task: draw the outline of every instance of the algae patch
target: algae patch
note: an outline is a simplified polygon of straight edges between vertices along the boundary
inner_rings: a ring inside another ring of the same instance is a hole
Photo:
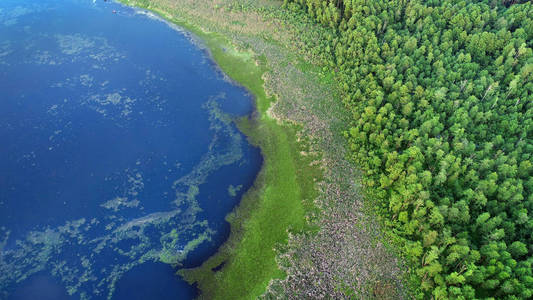
[[[46,228],[29,232],[25,238],[12,242],[13,246],[6,247],[9,241],[9,231],[3,227],[0,238],[0,291],[5,291],[14,284],[21,282],[39,271],[48,270],[65,285],[70,295],[79,294],[82,299],[90,299],[92,295],[111,299],[117,281],[124,273],[138,265],[150,261],[159,261],[178,266],[201,244],[210,240],[216,229],[211,228],[208,221],[197,216],[201,209],[196,198],[202,184],[206,182],[208,176],[223,166],[235,163],[242,159],[242,136],[237,131],[230,116],[220,111],[216,96],[207,101],[204,107],[208,112],[214,137],[210,143],[208,151],[197,165],[187,174],[174,182],[175,199],[170,203],[173,210],[148,213],[142,211],[143,199],[137,197],[144,186],[142,173],[134,169],[128,170],[123,175],[128,183],[124,196],[116,197],[100,204],[107,212],[104,217],[88,219],[83,218],[68,222],[61,226]],[[125,218],[121,213],[124,209],[137,210],[141,217],[130,219]],[[102,266],[104,257],[117,257],[116,264]]]

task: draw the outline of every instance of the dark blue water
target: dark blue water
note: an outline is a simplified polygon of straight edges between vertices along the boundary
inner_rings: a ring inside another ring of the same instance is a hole
[[[228,81],[209,58],[206,52],[187,34],[147,13],[102,0],[1,0],[0,5],[0,156],[0,299],[126,299],[190,299],[197,291],[174,274],[177,267],[197,265],[214,253],[229,234],[229,226],[224,219],[251,185],[262,163],[259,150],[248,144],[233,122],[234,118],[252,114],[252,99],[246,91]]]

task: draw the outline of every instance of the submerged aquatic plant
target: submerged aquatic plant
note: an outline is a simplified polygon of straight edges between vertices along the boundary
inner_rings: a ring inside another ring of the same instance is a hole
[[[175,181],[172,186],[175,192],[175,198],[172,202],[172,210],[146,214],[134,219],[126,219],[121,214],[122,209],[137,209],[141,214],[142,199],[137,197],[144,186],[142,174],[136,170],[129,170],[126,175],[129,185],[125,197],[116,197],[100,205],[108,210],[105,216],[88,220],[84,218],[68,222],[55,228],[50,227],[29,232],[24,239],[17,240],[14,247],[5,249],[10,233],[3,227],[0,232],[0,286],[1,296],[7,296],[5,291],[14,284],[21,282],[37,272],[46,271],[58,278],[66,287],[70,295],[79,294],[81,299],[91,299],[92,295],[112,297],[117,282],[124,273],[145,262],[156,261],[178,266],[202,243],[210,241],[216,230],[210,227],[208,220],[199,218],[198,214],[201,210],[196,197],[199,193],[201,184],[205,183],[209,175],[224,166],[239,162],[243,158],[242,145],[243,141],[234,124],[232,117],[221,110],[217,102],[221,96],[208,99],[203,108],[209,112],[210,128],[214,134],[207,151],[200,161],[189,173]],[[104,259],[107,263],[110,256],[117,257],[116,263],[103,265]]]

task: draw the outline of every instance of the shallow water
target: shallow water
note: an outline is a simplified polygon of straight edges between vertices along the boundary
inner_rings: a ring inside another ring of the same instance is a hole
[[[147,13],[109,2],[88,0],[2,0],[0,4],[0,138],[3,142],[0,149],[0,299],[35,299],[35,295],[49,296],[55,299],[132,299],[131,288],[140,297],[161,299],[160,290],[167,290],[164,295],[186,299],[195,296],[195,289],[172,274],[177,265],[195,266],[213,254],[230,233],[225,218],[253,182],[262,162],[259,150],[249,144],[232,122],[235,117],[249,115],[253,109],[252,99],[246,91],[228,81],[209,58],[206,52],[187,34]]]

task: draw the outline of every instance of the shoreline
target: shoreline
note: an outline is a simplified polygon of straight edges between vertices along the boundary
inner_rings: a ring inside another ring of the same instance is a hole
[[[404,280],[405,268],[396,248],[388,241],[362,187],[360,172],[349,157],[347,141],[343,134],[350,116],[340,100],[335,74],[313,51],[313,47],[323,47],[322,41],[332,36],[327,28],[318,26],[311,20],[281,7],[282,3],[278,1],[239,2],[221,0],[216,4],[206,1],[185,0],[177,2],[166,0],[118,0],[123,4],[148,10],[196,35],[223,72],[254,95],[257,113],[253,118],[242,118],[237,126],[249,139],[250,143],[261,148],[264,162],[254,184],[227,219],[232,227],[229,239],[219,248],[218,252],[197,268],[179,270],[179,274],[192,284],[198,284],[201,299],[229,299],[315,297],[370,297],[377,294],[392,298],[407,298]]]
[[[310,166],[308,175],[299,177],[295,169],[300,165],[294,161],[302,162],[303,167],[309,165],[309,158],[299,157],[302,149],[297,140],[297,126],[293,124],[282,124],[268,113],[276,100],[274,96],[269,96],[265,90],[263,76],[267,70],[264,63],[254,59],[255,54],[250,51],[244,51],[231,44],[223,35],[212,32],[205,32],[199,27],[184,21],[173,18],[164,11],[137,6],[126,0],[118,0],[119,3],[147,11],[147,14],[153,13],[155,17],[188,35],[197,46],[204,51],[224,76],[234,84],[244,88],[253,98],[254,110],[250,116],[244,117],[237,121],[237,127],[249,140],[252,145],[260,148],[264,161],[251,188],[245,192],[240,201],[226,218],[230,224],[231,231],[228,239],[220,246],[216,252],[198,267],[191,269],[179,269],[178,274],[191,285],[197,285],[201,298],[228,298],[220,293],[222,286],[213,282],[212,275],[225,267],[228,262],[240,255],[234,251],[235,247],[242,247],[242,239],[252,234],[243,233],[250,224],[250,220],[265,225],[270,217],[258,216],[266,212],[258,207],[265,205],[279,205],[279,196],[269,200],[265,188],[276,188],[283,193],[293,193],[293,209],[284,209],[283,211],[292,211],[293,215],[285,218],[285,223],[281,222],[279,232],[286,236],[282,240],[288,240],[288,233],[286,229],[291,228],[296,231],[305,230],[307,212],[305,208],[299,181],[308,181],[303,185],[314,184],[314,178],[321,172],[317,166]],[[257,251],[256,255],[270,254],[271,260],[258,266],[269,268],[270,273],[260,280],[250,284],[255,297],[263,294],[272,279],[284,279],[285,273],[276,266],[274,249],[264,251]],[[283,183],[273,178],[288,172],[289,180]],[[280,241],[278,235],[272,242],[267,244],[275,247]],[[253,234],[258,238],[264,234]],[[286,167],[283,162],[291,161]],[[245,250],[251,246],[244,246]],[[278,209],[274,212],[282,212]]]

